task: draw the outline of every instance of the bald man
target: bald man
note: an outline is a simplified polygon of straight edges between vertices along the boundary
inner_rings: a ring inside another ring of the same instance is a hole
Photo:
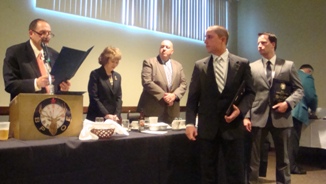
[[[159,50],[159,56],[150,58],[143,61],[142,76],[141,74],[143,90],[139,100],[137,111],[143,111],[145,116],[158,116],[158,122],[164,122],[170,124],[175,118],[180,116],[180,107],[179,103],[186,91],[187,86],[185,74],[184,74],[182,65],[175,60],[171,59],[171,57],[174,51],[172,42],[168,40],[163,40],[160,45]]]

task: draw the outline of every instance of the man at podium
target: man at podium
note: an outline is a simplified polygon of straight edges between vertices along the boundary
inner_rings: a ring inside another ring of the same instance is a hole
[[[20,93],[50,93],[50,85],[54,79],[52,75],[49,79],[49,74],[54,63],[58,56],[58,52],[51,48],[46,46],[55,35],[51,32],[51,28],[48,22],[42,19],[34,19],[29,26],[29,35],[30,39],[26,42],[11,46],[7,49],[4,61],[3,70],[3,74],[5,89],[11,96],[11,100]],[[59,91],[68,91],[71,85],[69,81],[65,81],[54,87],[54,92]]]

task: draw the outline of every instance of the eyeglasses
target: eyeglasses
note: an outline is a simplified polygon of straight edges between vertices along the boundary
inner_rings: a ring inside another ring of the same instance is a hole
[[[32,30],[32,31],[40,36],[47,36],[53,38],[55,36],[52,32],[48,31],[44,31],[38,32],[34,30]]]

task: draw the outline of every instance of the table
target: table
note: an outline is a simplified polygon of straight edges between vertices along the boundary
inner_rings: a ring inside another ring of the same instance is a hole
[[[107,140],[87,141],[80,141],[77,137],[55,138],[45,140],[25,141],[14,139],[0,142],[0,183],[7,183],[88,183],[141,184],[151,183],[149,184],[199,183],[197,157],[196,151],[197,147],[196,142],[189,141],[186,137],[183,131],[168,131],[168,133],[163,135],[156,135],[131,132],[128,137],[118,136],[114,136]]]
[[[326,149],[326,120],[321,119],[317,119],[315,120],[311,120],[309,121],[309,125],[307,126],[303,124],[302,129],[301,135],[300,144],[301,147],[316,148]]]

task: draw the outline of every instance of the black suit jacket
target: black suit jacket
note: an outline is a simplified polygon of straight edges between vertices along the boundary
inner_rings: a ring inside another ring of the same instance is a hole
[[[122,98],[121,79],[121,75],[114,71],[112,72],[113,82],[113,86],[109,83],[109,78],[103,66],[92,71],[90,75],[88,86],[89,99],[90,103],[88,109],[87,115],[87,119],[94,121],[96,117],[103,117],[108,114],[114,114],[121,118]]]
[[[11,96],[11,100],[20,93],[35,93],[34,83],[35,78],[37,78],[41,76],[36,59],[35,55],[31,46],[29,40],[23,43],[12,46],[7,49],[4,61],[3,70],[3,74],[5,89]],[[48,52],[50,61],[51,68],[58,56],[58,52],[53,49],[49,47]],[[43,90],[36,92],[37,93],[46,93],[45,87],[41,89]],[[55,86],[55,90],[58,89],[58,86]]]
[[[213,56],[207,57],[196,62],[193,72],[189,90],[186,113],[186,120],[187,124],[195,124],[197,113],[198,115],[198,135],[200,138],[213,140],[218,134],[224,138],[230,140],[238,138],[242,136],[244,131],[243,118],[250,108],[255,96],[249,63],[248,60],[229,53],[229,61],[227,79],[223,92],[220,93],[215,79],[213,63]],[[241,84],[242,80],[244,80],[246,85],[244,94],[238,106],[241,112],[241,113],[233,122],[229,123],[225,121],[224,116],[228,107]],[[243,64],[243,67],[239,66]]]

